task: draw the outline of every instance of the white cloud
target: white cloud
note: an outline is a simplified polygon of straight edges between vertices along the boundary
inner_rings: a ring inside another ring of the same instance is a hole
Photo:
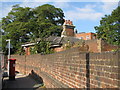
[[[53,4],[55,7],[64,9],[65,8],[69,8],[71,6],[67,3],[69,2],[54,2]]]
[[[66,19],[75,20],[84,20],[82,19],[87,20],[93,20],[91,21],[96,20],[97,20],[101,18],[103,15],[103,13],[97,12],[87,12],[89,13],[85,12],[73,11],[67,11],[69,12],[65,12]]]
[[[102,2],[100,1],[109,2],[118,2],[120,0],[113,0],[115,1],[111,0],[43,0],[45,1],[41,0],[0,0],[0,2],[24,2],[22,1],[27,2]]]
[[[64,9],[62,10],[66,9],[68,9],[64,11],[65,15],[65,19],[69,19],[73,21],[76,20],[94,20],[94,21],[99,19],[103,16],[105,15],[101,12],[98,12],[94,9],[98,7],[97,5],[101,5],[99,4],[86,4],[84,7],[80,8],[76,6],[70,5],[69,3],[65,2],[56,2],[52,5],[56,5],[54,6]]]
[[[75,20],[93,20],[91,21],[95,20],[93,21],[100,19],[104,14],[101,12],[96,11],[96,9],[94,9],[98,6],[94,4],[93,5],[89,4],[85,5],[83,8],[73,7],[75,8],[69,11],[66,11],[65,14],[66,18],[65,16],[66,19]]]
[[[8,15],[8,14],[12,9],[12,5],[5,5],[4,8],[2,4],[2,8],[0,10],[1,14],[2,13],[0,17],[0,19]]]
[[[15,4],[11,5],[8,5],[7,3],[1,3],[0,6],[1,4],[0,13],[3,13],[1,14],[0,15],[0,19],[8,15],[8,13],[12,10],[12,6]],[[24,2],[20,4],[20,6],[25,7],[29,7],[33,8],[39,6],[46,3],[41,2]],[[24,1],[25,1],[26,0],[24,0]]]
[[[115,8],[119,5],[118,4],[117,0],[116,1],[108,0],[101,0],[101,2],[97,2],[96,4],[87,4],[83,7],[82,8],[74,7],[74,10],[66,11],[65,13],[66,19],[68,19],[75,20],[73,19],[80,20],[95,20],[93,21],[97,20],[100,20],[102,16],[103,18],[105,14],[109,14],[115,9],[117,9]]]
[[[50,1],[52,0],[44,0],[44,3],[43,0],[31,0],[33,1],[27,0],[22,0],[22,5],[21,3],[20,6],[25,7],[29,7],[33,8],[39,6],[48,2],[52,2],[53,1],[53,4],[56,7],[64,9],[62,10],[66,9],[68,10],[64,11],[66,18],[71,19],[77,19],[81,20],[79,19],[97,20],[101,17],[105,15],[106,14],[112,13],[110,12],[117,7],[118,3],[119,2],[112,1],[114,2],[109,2],[112,0],[99,0],[100,1],[103,3],[101,5],[100,2],[95,1],[98,2],[95,4],[87,4],[83,7],[81,8],[74,6],[71,5],[73,4],[69,5],[71,4],[67,3],[74,0],[67,0],[68,2],[65,2],[64,1],[64,0],[58,0],[63,2],[55,2],[57,1],[55,0]],[[10,10],[12,9],[12,5],[10,6],[11,5],[5,7],[4,5],[4,9],[2,6],[3,9],[1,9],[3,14],[1,16],[0,14],[0,18],[7,15]],[[100,10],[102,11],[97,11],[97,9],[96,8],[102,9]],[[15,2],[17,1],[14,0],[10,0]],[[84,2],[80,0],[79,2]],[[83,1],[85,2],[88,0]],[[21,1],[21,0],[17,0],[20,1]],[[95,0],[91,0],[93,1]]]
[[[99,0],[102,2],[118,2],[120,0]]]
[[[0,2],[71,2],[75,0],[43,0],[45,1],[41,0],[0,0]],[[78,1],[80,0],[76,0],[74,1]]]
[[[103,6],[102,4],[101,7],[104,13],[109,14],[113,11],[112,10],[116,9],[118,5],[118,2],[103,2]]]
[[[24,3],[20,4],[20,6],[25,7],[29,7],[34,8],[41,5],[46,4],[43,2],[22,2]]]
[[[84,8],[80,8],[76,7],[76,10],[83,13],[95,12],[95,10],[93,8],[86,6]]]

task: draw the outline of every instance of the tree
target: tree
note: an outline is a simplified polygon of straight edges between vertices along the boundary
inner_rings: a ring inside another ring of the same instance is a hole
[[[4,30],[5,34],[3,37],[3,49],[5,52],[6,41],[4,40],[9,39],[11,39],[11,44],[12,44],[14,48],[13,49],[15,53],[21,46],[21,44],[29,41],[30,36],[29,36],[31,29],[30,30],[31,26],[30,28],[31,23],[30,21],[33,16],[33,14],[31,10],[31,8],[27,7],[24,8],[19,6],[20,5],[14,5],[12,9],[8,14],[9,15],[3,18],[2,19],[2,29]]]
[[[35,37],[33,38],[40,38],[41,40],[41,42],[36,45],[37,51],[40,53],[41,52],[45,54],[45,53],[49,53],[52,51],[50,50],[49,49],[49,44],[50,46],[49,42],[45,41],[45,38],[50,37],[48,36],[53,35],[60,36],[62,31],[62,26],[64,22],[64,18],[63,20],[64,15],[63,11],[59,8],[55,8],[54,6],[47,4],[40,6],[37,7],[33,10],[35,14],[35,19],[34,19],[36,23],[36,28],[33,32],[33,33]]]
[[[37,38],[41,38],[45,37],[45,38],[53,34],[55,35],[56,33],[59,37],[61,34],[62,29],[61,25],[65,22],[64,21],[63,19],[64,15],[63,11],[59,8],[55,8],[54,6],[47,4],[37,7],[33,10],[35,14],[35,21],[37,25],[36,26],[36,30],[33,31],[35,32],[33,32]]]
[[[114,9],[110,15],[104,15],[106,16],[101,19],[103,20],[100,20],[100,25],[95,27],[95,28],[97,35],[98,38],[101,38],[105,40],[109,43],[115,45],[120,45],[120,7],[118,6],[115,10]]]
[[[3,50],[5,51],[6,42],[4,41],[7,39],[11,39],[11,44],[12,44],[14,48],[13,53],[17,52],[20,49],[21,45],[21,44],[25,44],[27,42],[35,42],[36,38],[40,38],[42,41],[42,43],[45,39],[43,38],[49,37],[51,35],[60,35],[60,34],[62,30],[61,24],[62,25],[64,21],[63,16],[64,18],[64,14],[63,11],[59,8],[55,8],[54,6],[47,4],[34,8],[25,7],[21,7],[18,5],[14,5],[11,10],[6,17],[2,18],[2,29],[4,30],[5,34],[3,37]],[[42,46],[41,44],[40,46]],[[46,46],[48,46],[47,44]],[[39,51],[41,51],[40,49]]]

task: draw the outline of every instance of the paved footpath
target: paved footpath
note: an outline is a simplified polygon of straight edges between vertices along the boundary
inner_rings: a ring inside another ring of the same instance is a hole
[[[24,90],[22,89],[27,90],[39,90],[40,88],[39,89],[40,85],[40,84],[37,83],[34,79],[29,76],[20,74],[17,74],[15,78],[17,79],[13,80],[9,80],[8,76],[7,78],[4,78],[4,82],[3,89],[1,90]]]

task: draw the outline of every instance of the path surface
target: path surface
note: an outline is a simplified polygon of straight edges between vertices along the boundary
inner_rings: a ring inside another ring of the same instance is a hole
[[[8,89],[13,90],[13,89],[16,90],[14,89],[20,90],[24,89],[25,90],[39,90],[39,88],[40,84],[39,84],[33,79],[29,76],[20,74],[17,74],[15,78],[17,78],[15,80],[11,81],[10,81],[8,77],[3,79],[5,80],[4,81],[3,90],[10,90]]]

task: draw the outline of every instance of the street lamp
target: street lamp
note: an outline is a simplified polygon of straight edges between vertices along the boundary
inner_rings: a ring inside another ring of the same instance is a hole
[[[9,75],[9,65],[10,53],[10,39],[9,39],[5,41],[8,41],[8,43],[6,47],[8,48],[8,66],[7,64],[8,70],[8,77]]]
[[[10,39],[9,39],[5,41],[8,41],[8,46],[7,44],[8,52],[8,59],[10,59]]]

